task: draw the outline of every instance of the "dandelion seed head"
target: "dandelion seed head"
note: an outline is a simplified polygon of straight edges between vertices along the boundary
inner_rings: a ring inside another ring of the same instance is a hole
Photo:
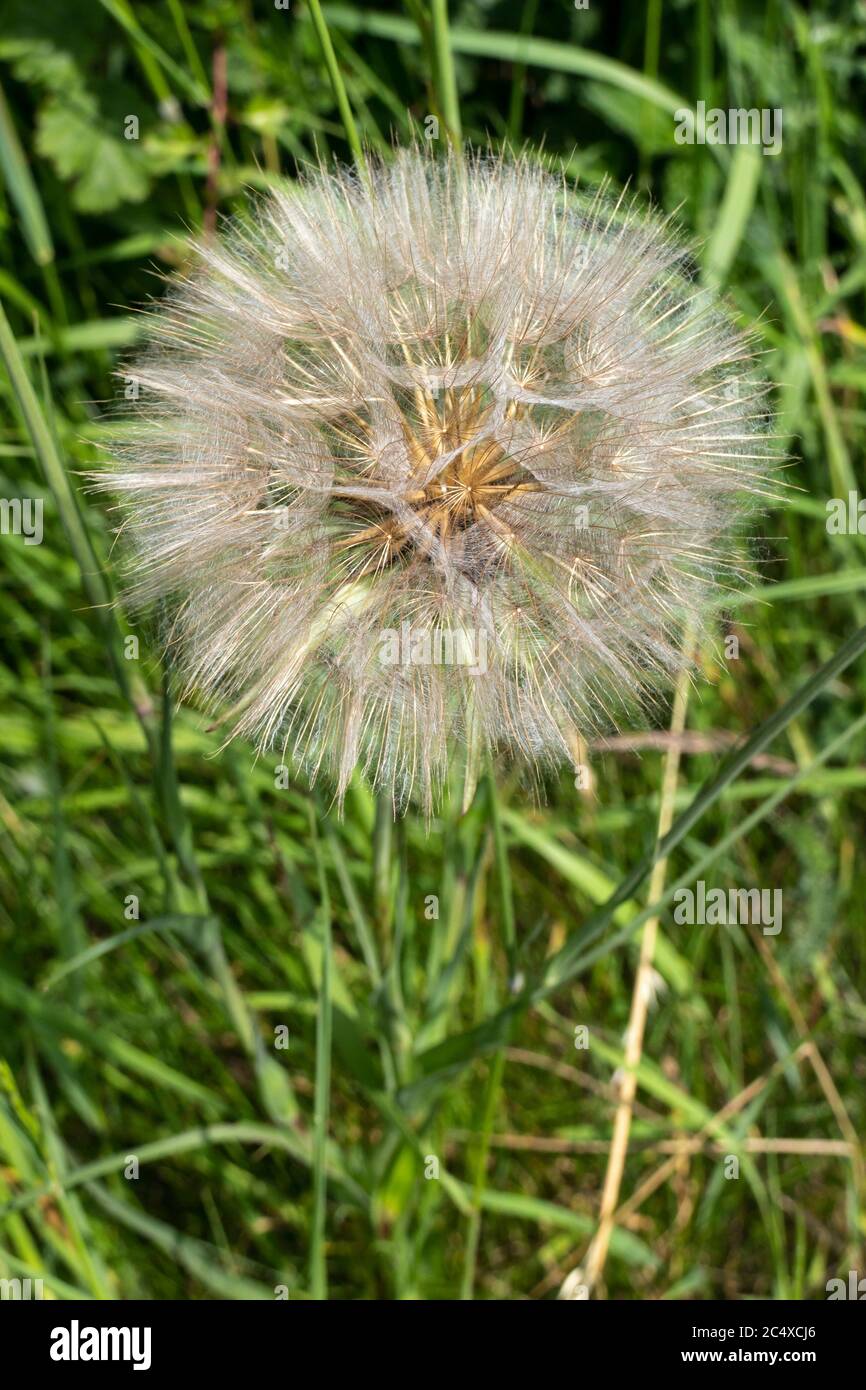
[[[321,169],[267,199],[197,251],[197,262],[149,318],[147,348],[130,370],[141,388],[134,430],[100,485],[115,492],[124,508],[133,599],[167,601],[188,691],[230,715],[230,729],[328,779],[341,798],[356,766],[401,806],[414,797],[431,810],[458,749],[505,752],[534,768],[567,763],[575,740],[612,728],[669,686],[679,667],[681,628],[701,625],[718,595],[741,576],[731,534],[766,484],[769,460],[761,385],[754,378],[749,345],[690,274],[690,252],[666,221],[626,195],[583,197],[528,158],[433,157],[408,149],[367,178]]]

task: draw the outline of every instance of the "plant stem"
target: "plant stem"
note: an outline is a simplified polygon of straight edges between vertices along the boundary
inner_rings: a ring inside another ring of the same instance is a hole
[[[598,1229],[588,1250],[583,1280],[591,1291],[603,1272],[615,1219],[627,1152],[633,1108],[637,1087],[637,1069],[641,1060],[647,1015],[652,996],[652,970],[659,923],[659,915],[654,915],[644,925],[638,966],[635,977],[626,1039],[625,1062],[603,1190]],[[690,672],[695,646],[694,630],[688,629],[683,646],[683,666],[677,682],[670,727],[673,738],[666,756],[658,821],[657,842],[662,842],[672,825],[681,753],[680,736],[684,730],[687,710]],[[654,902],[663,894],[667,869],[667,858],[660,858],[654,863],[648,891],[649,902]]]
[[[478,1246],[481,1227],[481,1198],[485,1186],[487,1165],[492,1132],[505,1064],[505,1050],[504,1046],[497,1051],[492,1060],[488,1076],[476,1153],[472,1206],[468,1219],[461,1296],[464,1301],[473,1299]]]
[[[321,48],[348,143],[351,149],[359,171],[366,173],[367,169],[365,154],[355,122],[328,28],[318,0],[308,0],[311,17]]]
[[[506,954],[509,986],[515,975],[517,945],[512,886],[510,867],[500,811],[498,791],[493,766],[488,764],[488,784],[490,815],[499,888],[503,935]]]
[[[452,144],[459,148],[462,140],[462,133],[457,86],[450,40],[447,0],[432,0],[431,8],[434,48],[436,62],[438,95],[440,106]]]
[[[315,1091],[312,1141],[313,1195],[309,1265],[309,1277],[311,1296],[319,1301],[327,1298],[327,1272],[325,1250],[327,1167],[327,1133],[329,1120],[332,1022],[331,1004],[331,910],[314,806],[310,803],[309,810],[311,835],[318,871],[320,894],[320,912],[322,953],[316,1034]]]
[[[492,1058],[488,1075],[475,1158],[472,1206],[467,1225],[461,1297],[464,1301],[474,1298],[474,1287],[481,1226],[481,1200],[485,1184],[491,1137],[504,1072],[506,1043],[503,1043]],[[498,794],[492,760],[488,760],[487,786],[489,811],[499,883],[507,982],[509,989],[514,978],[517,948],[511,876],[499,807]]]

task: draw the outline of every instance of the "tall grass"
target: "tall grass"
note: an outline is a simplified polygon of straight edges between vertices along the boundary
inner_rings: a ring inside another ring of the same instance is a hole
[[[552,1297],[595,1248],[598,1294],[619,1297],[824,1297],[824,1281],[863,1259],[864,948],[864,537],[827,532],[825,503],[862,482],[866,217],[856,76],[860,20],[795,6],[636,6],[625,18],[528,0],[449,4],[238,6],[230,27],[219,4],[136,7],[106,0],[73,32],[57,3],[14,7],[0,49],[1,497],[44,500],[44,543],[0,535],[4,645],[0,721],[0,1277],[42,1277],[50,1297],[323,1298]],[[177,705],[157,616],[126,615],[113,601],[111,520],[78,481],[124,427],[106,407],[124,388],[111,371],[138,334],[136,307],[183,258],[185,231],[289,176],[309,157],[353,158],[424,130],[428,115],[440,117],[441,139],[518,142],[587,183],[633,180],[702,238],[696,275],[727,290],[732,318],[758,327],[790,467],[791,502],[770,512],[758,546],[759,582],[719,617],[717,645],[701,650],[685,728],[640,751],[592,747],[593,789],[579,790],[566,769],[538,807],[507,768],[491,768],[466,790],[459,766],[448,810],[428,828],[412,814],[397,823],[358,780],[343,815],[240,745],[226,749],[193,706]],[[774,885],[784,890],[783,932],[674,923],[674,893],[703,877],[720,887]],[[673,141],[674,111],[696,101],[784,109],[784,152]],[[598,1249],[599,1219],[622,1068],[634,1079],[628,1140]],[[624,1042],[645,924],[654,938],[643,1047]],[[227,51],[229,100],[224,131],[210,109],[220,50]],[[128,114],[139,116],[140,140],[123,139]],[[662,797],[662,760],[679,767]]]

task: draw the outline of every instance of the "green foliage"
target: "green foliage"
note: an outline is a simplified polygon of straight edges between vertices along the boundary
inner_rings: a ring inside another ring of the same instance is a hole
[[[125,202],[139,202],[146,196],[150,185],[145,158],[133,142],[124,137],[119,102],[123,89],[105,90],[110,84],[100,83],[98,99],[90,81],[71,53],[46,40],[7,38],[0,43],[0,58],[10,62],[13,75],[41,97],[37,111],[34,143],[37,154],[52,164],[59,177],[72,183],[72,205],[84,213],[105,213]]]
[[[694,1145],[614,1232],[604,1286],[615,1297],[824,1297],[824,1281],[862,1260],[866,960],[863,947],[866,668],[855,634],[866,620],[864,536],[827,534],[825,501],[863,483],[866,294],[862,16],[836,7],[677,0],[644,8],[507,0],[321,5],[321,25],[302,0],[285,9],[233,0],[140,4],[7,0],[0,46],[0,301],[0,497],[44,500],[44,543],[0,535],[0,1038],[0,1275],[42,1277],[54,1297],[270,1298],[281,1284],[295,1297],[553,1297],[595,1231],[646,894],[663,765],[658,750],[590,749],[595,791],[580,792],[566,769],[537,807],[508,768],[482,779],[465,815],[457,765],[454,804],[428,828],[412,815],[395,825],[359,782],[339,820],[322,789],[277,785],[274,763],[221,740],[192,702],[174,705],[161,616],[111,608],[112,517],[80,481],[122,432],[123,379],[114,374],[138,333],[135,310],[186,257],[185,238],[316,159],[351,158],[352,132],[379,154],[436,115],[475,144],[508,138],[588,184],[630,181],[696,234],[698,275],[726,288],[732,321],[757,328],[788,464],[789,498],[773,502],[757,544],[757,587],[734,599],[699,661],[675,806],[668,883],[783,886],[785,927],[774,939],[740,926],[678,926],[665,903],[623,1197],[628,1198],[688,1140]],[[784,109],[783,153],[674,142],[674,111],[696,103]],[[224,54],[229,78],[224,118],[210,100]],[[752,737],[751,748],[718,777],[723,751]],[[740,1180],[725,1179],[723,1154],[740,1155]],[[575,1049],[576,1026],[589,1027],[590,1048]],[[738,638],[739,658],[725,659],[724,637]],[[131,114],[141,138],[123,138]]]

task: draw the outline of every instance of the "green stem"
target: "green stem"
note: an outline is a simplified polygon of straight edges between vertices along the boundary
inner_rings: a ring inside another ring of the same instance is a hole
[[[309,810],[311,835],[319,877],[322,958],[316,1036],[315,1085],[312,1164],[313,1168],[313,1213],[311,1227],[309,1276],[311,1297],[317,1300],[327,1299],[327,1273],[325,1247],[327,1180],[327,1134],[329,1121],[332,1029],[331,994],[331,909],[314,807],[310,803]]]
[[[489,1070],[475,1153],[472,1206],[467,1225],[461,1298],[467,1301],[473,1299],[482,1215],[482,1198],[485,1186],[491,1136],[504,1073],[506,1040],[494,1055]],[[511,877],[499,806],[498,792],[492,760],[488,759],[487,781],[490,824],[492,830],[499,888],[508,985],[509,989],[515,976],[517,947]]]
[[[527,63],[514,63],[512,70],[512,80],[508,124],[508,133],[510,141],[515,145],[519,143],[522,133],[525,104]],[[531,33],[534,26],[538,8],[539,0],[526,0],[521,18],[520,33],[526,36],[527,47],[529,45]]]
[[[320,45],[348,143],[360,172],[367,173],[366,159],[349,101],[348,96],[325,19],[318,0],[308,0],[311,17]]]
[[[644,73],[648,78],[656,80],[658,76],[660,41],[662,13],[662,0],[649,0],[646,15],[644,50]],[[640,142],[640,183],[647,186],[649,171],[649,158],[645,141]],[[647,129],[649,113],[644,102],[641,109],[641,129]]]
[[[517,947],[511,873],[500,810],[498,793],[493,766],[488,763],[488,786],[490,813],[501,905],[503,937],[506,954],[509,984],[515,976]]]
[[[462,140],[462,132],[457,87],[450,39],[447,0],[432,0],[431,13],[437,74],[437,87],[440,106],[452,144],[459,148]]]
[[[374,915],[383,954],[387,955],[390,942],[393,917],[394,896],[393,891],[392,856],[393,822],[394,814],[393,803],[385,790],[376,793],[375,810],[375,821],[373,839],[373,893]]]
[[[461,1296],[462,1300],[471,1300],[474,1296],[474,1289],[478,1247],[481,1227],[481,1202],[485,1186],[491,1136],[504,1072],[505,1052],[503,1046],[494,1054],[489,1071],[476,1152],[472,1202],[472,1209],[468,1218]]]

